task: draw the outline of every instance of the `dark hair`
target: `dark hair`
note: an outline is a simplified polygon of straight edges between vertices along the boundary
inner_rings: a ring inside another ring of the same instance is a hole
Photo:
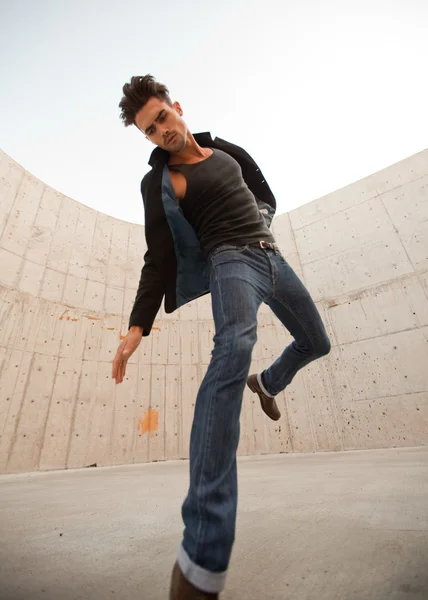
[[[150,74],[143,76],[132,76],[130,83],[126,83],[123,87],[123,96],[119,104],[121,111],[120,117],[126,127],[127,126],[135,124],[135,117],[138,111],[143,108],[152,96],[165,101],[172,106],[168,88],[164,85],[156,81]]]

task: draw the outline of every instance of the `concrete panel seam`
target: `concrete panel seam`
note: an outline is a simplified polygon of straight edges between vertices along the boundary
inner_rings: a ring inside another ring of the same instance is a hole
[[[425,268],[420,270],[413,270],[412,272],[401,275],[384,280],[362,288],[358,288],[352,289],[346,292],[347,295],[352,296],[353,294],[357,294],[367,290],[368,291],[372,290],[385,285],[389,283],[399,281],[403,279],[412,277],[416,275],[424,274],[428,271]],[[325,297],[321,297],[315,302],[329,302],[336,297],[342,297],[346,294],[342,294],[334,296],[331,298]]]
[[[92,249],[93,247],[95,235],[96,228],[97,224],[98,216],[100,213],[97,211],[94,225],[92,235],[90,246],[89,255],[89,263],[91,262]],[[79,221],[79,218],[77,219],[76,228]],[[79,216],[80,218],[80,206],[79,208]],[[89,265],[84,265],[87,266],[89,267]]]
[[[47,186],[46,185],[42,183],[42,191],[41,193],[39,205],[36,212],[31,226],[32,230],[34,229],[34,225],[37,219],[40,209],[41,201],[44,195],[45,190]],[[28,243],[22,257],[26,260],[28,260],[27,256],[28,248]]]
[[[357,404],[361,402],[368,402],[366,401],[373,402],[379,400],[383,400],[387,401],[392,398],[399,398],[405,396],[413,396],[422,395],[428,393],[428,387],[427,390],[413,392],[409,392],[398,394],[389,394],[386,396],[367,397],[363,398],[353,398],[352,401],[353,403]]]
[[[309,403],[309,392],[306,383],[306,378],[303,372],[302,381],[303,387],[305,392],[304,397],[304,401],[306,408],[307,413],[311,431],[311,434],[314,451],[319,451],[319,448],[316,434],[315,433],[315,428],[312,411],[310,410]]]
[[[35,360],[35,354],[34,351],[29,364],[25,383],[23,389],[21,400],[18,413],[15,422],[14,430],[10,440],[7,459],[6,464],[6,470],[7,472],[9,463],[13,450],[17,437],[17,433],[19,426],[21,418],[23,408],[24,400],[25,399],[28,387],[30,375],[32,372],[33,365]],[[13,394],[15,390],[18,383],[18,377],[15,383]],[[22,364],[22,356],[25,352],[22,352],[21,358],[20,369]]]
[[[80,361],[80,371],[78,379],[78,383],[77,383],[75,396],[73,400],[73,405],[69,427],[69,433],[65,455],[65,465],[67,466],[69,462],[69,458],[72,441],[73,430],[75,422],[77,406],[77,400],[79,396],[82,379],[83,361]]]
[[[45,421],[44,421],[42,434],[41,435],[41,442],[36,463],[36,469],[39,470],[40,468],[40,462],[45,442],[46,433],[50,410],[52,405],[54,389],[59,367],[60,359],[61,358],[57,357],[55,373],[52,379],[52,386],[50,392],[50,396],[46,413]]]
[[[300,227],[296,227],[295,230],[296,232],[308,227],[314,225],[323,221],[329,218],[350,210],[358,206],[362,206],[362,205],[375,199],[380,197],[381,193],[378,193],[366,199],[351,206],[346,207],[326,216],[322,216],[322,217],[314,221],[312,221]],[[292,221],[290,218],[290,223],[292,227]],[[298,211],[299,209],[297,208],[293,211]],[[320,201],[322,197],[318,199]],[[312,201],[316,202],[317,200]],[[286,213],[289,214],[291,213]]]
[[[418,181],[421,179],[425,178],[427,176],[428,172],[418,177],[414,178],[404,182],[394,187],[379,193],[378,196],[382,197],[385,194],[389,194],[389,193],[398,189],[405,186]]]
[[[58,222],[59,217],[61,214],[62,208],[64,203],[67,198],[63,195],[61,195],[61,200],[58,207],[58,214],[56,215],[55,226],[52,231],[55,232]],[[54,233],[53,233],[50,239],[50,243],[46,258],[45,269],[47,268],[50,263],[50,257],[52,250],[52,245],[55,237]]]
[[[337,306],[341,306],[354,301],[359,300],[364,297],[364,292],[375,292],[376,290],[383,291],[386,285],[392,282],[399,282],[401,279],[403,282],[407,279],[411,280],[416,276],[422,288],[423,286],[420,280],[420,275],[425,275],[428,271],[425,269],[424,269],[410,273],[404,274],[386,282],[377,283],[360,289],[360,290],[353,292],[353,291],[335,296],[329,299],[322,300],[319,302],[325,303],[327,309],[335,308]]]
[[[417,272],[417,276],[418,280],[427,299],[428,302],[428,286],[425,286],[423,281],[422,280],[421,275],[423,275],[428,274],[428,271],[426,270],[422,270],[424,271],[419,271]]]
[[[312,265],[316,263],[324,260],[331,259],[342,254],[348,253],[353,250],[355,250],[362,247],[364,244],[359,243],[353,246],[350,246],[346,249],[331,253],[321,257],[322,258],[316,258],[307,262],[301,264],[305,267]],[[395,229],[395,231],[399,238],[399,233]],[[413,263],[410,262],[413,269],[414,269]],[[402,244],[401,238],[400,241]],[[300,255],[299,258],[300,260]]]
[[[405,332],[424,330],[428,330],[428,326],[414,326],[416,327],[406,328],[390,332],[384,334],[361,338],[357,340],[349,341],[338,344],[334,347],[341,347],[350,346],[366,341],[384,338],[391,338],[391,337],[401,333],[407,333]]]
[[[114,431],[116,419],[115,420],[116,413],[115,408],[117,404],[116,399],[117,391],[117,386],[118,385],[114,384],[113,391],[113,397],[112,401],[113,407],[112,407],[110,427],[108,445],[109,463],[113,462],[112,461],[112,442],[114,435]]]
[[[340,441],[341,449],[345,448],[344,447],[344,440],[342,428],[339,422],[339,404],[337,401],[337,393],[333,387],[331,381],[331,377],[326,364],[326,367],[324,371],[327,375],[325,377],[325,381],[329,390],[328,398],[331,398],[331,405],[336,431]]]
[[[0,232],[0,246],[3,247],[1,243],[2,238],[3,234],[6,229],[9,222],[10,217],[12,213],[16,198],[21,187],[24,179],[28,172],[24,169],[22,169],[22,174],[19,182],[16,188],[15,194],[11,203],[9,212],[5,215],[4,227],[3,228]],[[18,163],[16,163],[19,167]]]
[[[408,260],[410,264],[414,270],[414,272],[416,272],[415,267],[407,250],[403,242],[399,231],[395,225],[384,202],[382,198],[381,199],[382,205],[383,205],[387,215],[393,228],[396,233],[401,245]]]
[[[51,255],[52,246],[54,239],[54,234],[58,221],[65,198],[65,196],[61,195],[61,200],[59,204],[57,214],[55,214],[55,223],[52,229],[52,234],[50,240],[49,247],[47,251],[45,264],[43,266],[43,270],[41,280],[40,289],[42,288],[43,282],[45,278],[47,268],[48,268],[50,253]],[[61,296],[62,300],[64,293],[65,289],[65,285],[64,285]],[[30,260],[26,256],[24,260]],[[62,274],[64,273],[60,272]],[[54,270],[56,269],[51,269]]]
[[[385,191],[379,192],[372,196],[352,206],[341,209],[331,215],[328,215],[328,217],[334,216],[351,209],[356,206],[360,206],[368,202],[377,198],[381,198],[385,194],[389,193],[392,191],[399,189],[399,188],[424,178],[426,174],[423,175],[402,183],[396,186]],[[314,221],[309,222],[302,226],[295,229],[297,231],[320,222],[326,219],[326,217],[322,217]],[[326,197],[321,197],[312,201],[313,203]],[[300,209],[297,208],[290,212],[298,211]],[[340,192],[340,189],[335,191]],[[292,223],[291,218],[289,223]],[[359,183],[357,181],[353,183]]]
[[[299,251],[297,246],[295,232],[293,228],[292,222],[290,218],[289,213],[286,213],[288,217],[288,220],[290,228],[292,234],[293,242],[296,254],[298,259],[299,269],[302,275],[302,279],[304,280],[303,266],[301,260]]]

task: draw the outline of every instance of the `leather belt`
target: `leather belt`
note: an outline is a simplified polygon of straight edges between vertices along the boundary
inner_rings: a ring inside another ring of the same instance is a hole
[[[262,240],[257,242],[249,244],[250,247],[257,247],[261,248],[265,250],[270,250],[274,252],[279,252],[279,248],[278,248],[277,244]]]

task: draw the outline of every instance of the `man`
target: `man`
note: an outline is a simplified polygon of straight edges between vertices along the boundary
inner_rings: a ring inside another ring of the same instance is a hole
[[[124,95],[119,105],[125,126],[134,125],[157,147],[150,158],[152,169],[142,180],[141,189],[144,203],[147,250],[127,335],[119,346],[113,365],[113,376],[118,384],[123,380],[128,359],[151,329],[163,298],[167,313],[204,294],[211,292],[215,332],[212,358],[197,396],[190,443],[190,487],[182,508],[185,531],[171,579],[171,600],[216,599],[223,588],[234,540],[237,502],[237,479],[236,454],[239,438],[239,420],[245,383],[259,396],[264,412],[275,421],[281,417],[274,396],[285,389],[299,369],[330,351],[330,343],[316,306],[304,286],[279,251],[269,227],[276,208],[275,199],[259,168],[243,149],[207,134],[192,135],[185,124],[180,104],[170,100],[168,89],[149,76],[134,76],[123,88]],[[266,302],[295,339],[269,368],[248,378],[252,352],[256,340],[257,312],[262,302]]]

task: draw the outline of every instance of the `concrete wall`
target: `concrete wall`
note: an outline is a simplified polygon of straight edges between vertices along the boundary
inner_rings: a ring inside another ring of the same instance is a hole
[[[126,381],[117,387],[110,377],[112,360],[122,333],[126,332],[129,313],[133,304],[145,249],[144,228],[106,216],[54,191],[24,170],[4,153],[0,155],[0,472],[10,472],[81,467],[95,463],[105,465],[188,457],[189,436],[196,393],[209,361],[213,334],[209,296],[190,304],[171,316],[161,312],[150,337],[145,339],[129,363]],[[334,346],[330,355],[299,373],[287,391],[278,398],[284,417],[275,424],[262,415],[258,401],[249,393],[244,398],[240,454],[314,451],[427,444],[428,435],[428,149],[385,170],[275,219],[273,230],[286,257],[305,282],[322,313]],[[259,313],[259,339],[254,352],[253,371],[266,367],[291,338],[265,307]]]

